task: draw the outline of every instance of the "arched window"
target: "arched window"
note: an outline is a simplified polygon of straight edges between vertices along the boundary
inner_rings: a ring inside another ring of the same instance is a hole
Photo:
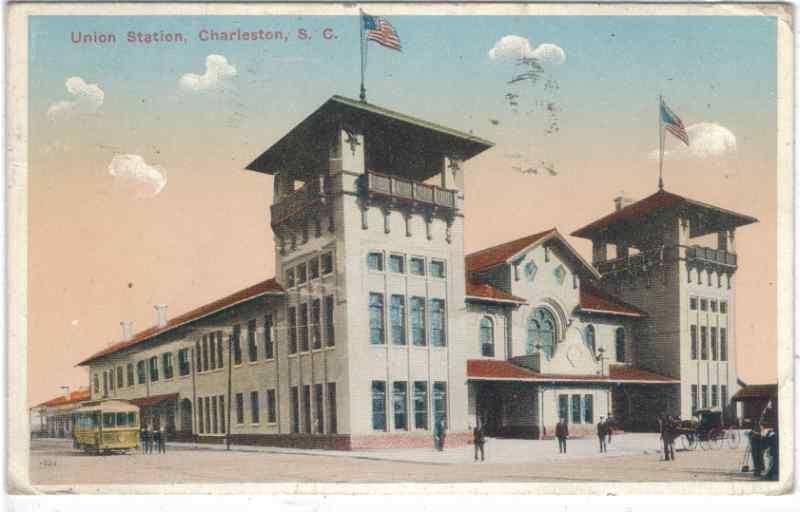
[[[487,357],[494,357],[494,334],[493,321],[488,317],[483,317],[480,321],[480,335],[481,355]]]
[[[537,350],[537,345],[541,346],[542,352],[548,357],[552,357],[554,351],[555,341],[555,321],[551,313],[546,308],[536,308],[528,319],[527,330],[527,341],[526,354],[532,354]]]
[[[586,328],[585,333],[585,342],[587,346],[593,355],[595,354],[596,350],[595,333],[595,329],[593,325],[589,324]]]
[[[616,359],[617,362],[625,362],[625,329],[621,327],[616,330],[615,337]]]

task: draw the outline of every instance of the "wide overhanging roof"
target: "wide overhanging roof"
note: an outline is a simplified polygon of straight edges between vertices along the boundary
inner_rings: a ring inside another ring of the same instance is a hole
[[[493,146],[492,142],[473,135],[367,103],[340,96],[334,95],[316,110],[248,165],[245,169],[269,174],[273,174],[283,168],[289,162],[294,164],[305,156],[327,154],[326,142],[331,127],[341,123],[364,127],[369,133],[376,132],[391,134],[393,139],[398,141],[405,140],[423,145],[425,151],[453,155],[465,159],[469,159]]]
[[[624,238],[629,237],[632,232],[640,231],[661,212],[684,210],[692,218],[690,236],[695,237],[746,225],[758,222],[756,218],[678,195],[664,190],[660,190],[646,198],[605,216],[573,232],[572,236],[590,239],[596,238],[603,233],[607,233],[612,239],[616,236]]]

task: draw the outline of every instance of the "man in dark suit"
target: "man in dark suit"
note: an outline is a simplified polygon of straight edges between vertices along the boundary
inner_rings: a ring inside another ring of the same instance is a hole
[[[474,458],[476,462],[478,459],[478,454],[480,451],[480,460],[484,462],[484,454],[485,436],[484,432],[483,427],[479,422],[473,430],[473,439],[475,451]]]
[[[566,453],[566,442],[569,435],[568,426],[565,418],[561,418],[556,426],[556,436],[558,440],[559,448],[559,453]]]
[[[607,452],[606,440],[608,433],[608,424],[606,420],[602,416],[597,424],[597,434],[599,442],[600,448],[601,453]]]

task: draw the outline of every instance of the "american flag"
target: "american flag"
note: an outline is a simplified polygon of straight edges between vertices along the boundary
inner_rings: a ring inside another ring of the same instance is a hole
[[[665,129],[683,142],[688,146],[689,144],[689,139],[683,123],[679,116],[670,109],[662,99],[660,107],[660,116]]]
[[[367,40],[372,40],[385,47],[398,51],[402,51],[400,40],[393,26],[385,18],[377,16],[372,16],[362,12],[363,29],[366,33]]]

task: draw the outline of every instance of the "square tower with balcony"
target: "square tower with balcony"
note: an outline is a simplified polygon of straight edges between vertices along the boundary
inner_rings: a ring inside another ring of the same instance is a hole
[[[280,374],[288,390],[293,431],[306,432],[298,418],[314,417],[301,410],[316,385],[336,382],[339,399],[339,432],[350,436],[351,447],[428,443],[435,422],[443,422],[451,433],[467,438],[468,432],[466,362],[460,318],[466,300],[463,238],[464,162],[493,145],[477,137],[359,101],[335,95],[251,163],[246,169],[274,175],[274,195],[269,217],[276,244],[276,277],[287,293],[287,319],[283,332],[277,332],[279,346],[283,337],[289,356]],[[335,344],[325,341],[319,325],[335,327]],[[309,268],[309,261],[321,261],[324,268]]]
[[[662,189],[637,203],[617,198],[615,211],[575,231],[572,235],[593,241],[592,263],[600,275],[603,289],[648,313],[636,326],[635,360],[640,367],[680,380],[671,392],[648,396],[615,395],[614,409],[621,415],[645,402],[658,411],[687,418],[699,409],[719,407],[732,416],[735,412],[728,405],[737,388],[735,309],[735,276],[739,263],[735,246],[735,229],[757,222],[755,218],[668,192]],[[616,250],[612,257],[609,248]]]

